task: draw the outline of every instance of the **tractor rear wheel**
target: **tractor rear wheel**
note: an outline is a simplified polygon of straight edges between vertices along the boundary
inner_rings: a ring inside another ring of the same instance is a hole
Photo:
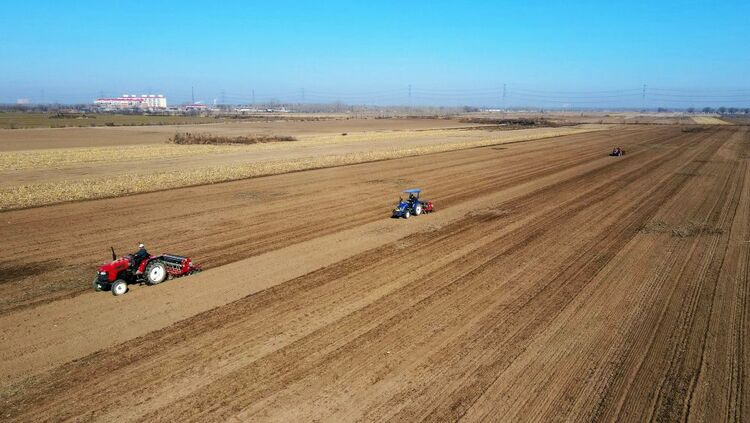
[[[115,296],[119,296],[125,294],[128,290],[127,284],[124,280],[118,279],[112,283],[111,290],[112,294]]]
[[[422,205],[418,203],[414,208],[414,215],[416,216],[420,216],[418,215],[422,214],[423,208],[422,210]]]
[[[95,291],[98,292],[102,291],[98,282],[98,277],[94,277],[96,278],[93,281],[93,282],[92,286]]]
[[[166,267],[163,262],[157,261],[153,261],[147,265],[145,269],[146,281],[148,285],[154,285],[158,284],[162,282],[166,279],[168,275]]]

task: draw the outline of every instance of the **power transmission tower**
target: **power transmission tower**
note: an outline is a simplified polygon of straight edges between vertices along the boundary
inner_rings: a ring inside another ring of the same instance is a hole
[[[225,101],[225,92],[223,89],[221,92],[221,103],[222,105],[226,104]]]
[[[643,84],[642,93],[642,106],[641,111],[644,112],[645,112],[645,108],[646,92],[646,84]]]
[[[410,83],[408,86],[408,105],[409,111],[412,107],[412,87]]]
[[[194,89],[193,85],[192,87],[191,85],[191,103],[194,104],[195,104]]]
[[[301,103],[304,103],[305,101],[305,88],[303,88],[305,87],[301,88]]]
[[[506,110],[506,85],[504,82],[503,86],[502,97],[502,106],[504,113]]]
[[[255,91],[256,90],[252,89],[252,105],[254,109],[255,107]]]

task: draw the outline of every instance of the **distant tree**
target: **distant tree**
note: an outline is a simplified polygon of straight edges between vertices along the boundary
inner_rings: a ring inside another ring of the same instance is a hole
[[[717,109],[717,111],[721,114],[725,114],[727,109],[725,108],[727,107],[722,106]]]
[[[690,107],[686,109],[687,113],[695,113],[695,109],[696,110],[694,107]]]
[[[730,107],[729,109],[728,107],[728,112],[731,114],[736,114],[738,111],[738,109],[734,107]]]
[[[745,114],[750,114],[750,108],[745,108],[744,111]]]
[[[713,113],[713,109],[710,107],[704,107],[702,110],[703,113]]]
[[[662,107],[658,107],[657,110],[658,114],[659,113],[669,112],[669,109]]]

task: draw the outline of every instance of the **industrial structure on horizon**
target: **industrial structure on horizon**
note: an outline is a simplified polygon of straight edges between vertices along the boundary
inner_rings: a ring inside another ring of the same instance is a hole
[[[144,110],[153,109],[167,109],[167,101],[165,95],[144,94],[142,95],[123,95],[119,97],[111,98],[99,98],[94,101],[94,104],[98,107],[109,110],[134,109],[140,109]]]

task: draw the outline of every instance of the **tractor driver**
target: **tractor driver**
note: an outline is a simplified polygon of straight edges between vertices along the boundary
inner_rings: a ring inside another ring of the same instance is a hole
[[[410,193],[409,196],[409,201],[410,203],[414,203],[415,199],[416,201],[416,196],[412,193]]]
[[[149,257],[150,257],[150,255],[147,251],[144,244],[142,243],[140,244],[139,245],[139,250],[135,253],[133,255],[133,266],[136,271],[139,267],[141,262]]]

